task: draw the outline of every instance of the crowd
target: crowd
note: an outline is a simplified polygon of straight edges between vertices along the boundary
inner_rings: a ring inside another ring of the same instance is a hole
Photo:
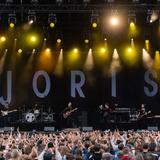
[[[160,132],[150,131],[125,131],[121,132],[117,130],[113,132],[109,131],[96,131],[88,132],[74,131],[51,133],[24,133],[17,131],[18,132],[2,133],[0,135],[0,160],[158,160],[160,156]]]

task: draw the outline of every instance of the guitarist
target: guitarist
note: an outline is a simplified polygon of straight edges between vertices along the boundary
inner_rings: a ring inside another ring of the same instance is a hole
[[[143,128],[146,123],[145,124],[146,120],[146,119],[149,113],[150,115],[151,111],[148,111],[147,113],[145,106],[145,104],[142,104],[138,113],[137,120],[137,121],[140,125],[141,128]]]
[[[64,127],[72,127],[70,128],[74,127],[73,128],[77,127],[76,124],[76,118],[75,113],[78,108],[76,108],[71,104],[73,103],[69,102],[67,107],[62,111],[63,121],[63,125],[66,121],[66,126]]]

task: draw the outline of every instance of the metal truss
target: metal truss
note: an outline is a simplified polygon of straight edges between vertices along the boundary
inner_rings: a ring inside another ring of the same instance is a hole
[[[98,12],[104,12],[107,10],[115,10],[113,9],[120,10],[133,10],[136,12],[146,12],[153,9],[159,11],[160,11],[160,4],[124,4],[126,5],[120,4],[80,4],[59,4],[61,5],[55,4],[43,4],[45,5],[39,4],[0,4],[0,14],[5,13],[10,13],[14,11],[17,13],[28,13],[29,10],[33,10],[37,13],[52,13],[50,12],[59,13],[92,13],[93,11]]]

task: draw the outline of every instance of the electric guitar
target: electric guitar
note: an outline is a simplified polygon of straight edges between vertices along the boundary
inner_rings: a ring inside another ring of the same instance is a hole
[[[74,108],[73,110],[68,111],[63,114],[63,118],[65,119],[69,117],[71,114],[77,110],[78,110],[78,108]]]
[[[152,111],[147,111],[149,112],[146,112],[138,117],[137,120],[140,120],[145,116],[149,115],[151,112]]]
[[[16,110],[6,111],[1,111],[1,115],[4,116],[6,116],[10,113],[18,111],[15,109]]]

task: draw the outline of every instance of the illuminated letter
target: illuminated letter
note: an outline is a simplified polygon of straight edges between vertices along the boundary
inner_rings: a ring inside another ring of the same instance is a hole
[[[71,71],[71,97],[74,97],[75,99],[76,95],[76,90],[80,97],[86,98],[85,97],[85,96],[81,88],[84,84],[85,82],[85,77],[83,72],[79,71]],[[80,80],[77,84],[76,80],[76,77],[79,76]]]
[[[157,75],[155,71],[149,71],[151,70],[147,71],[146,70],[144,77],[145,82],[149,84],[151,89],[152,86],[153,89],[152,90],[145,86],[144,87],[144,91],[146,95],[147,96],[151,97],[155,96],[158,92],[158,86],[156,82],[150,79],[150,76],[154,76],[152,77],[157,78]]]
[[[47,73],[48,72],[42,71],[38,71],[34,74],[33,81],[33,85],[32,83],[33,87],[33,90],[37,97],[42,98],[46,97],[49,93],[51,86],[50,78],[49,77]],[[43,76],[46,82],[46,86],[44,92],[39,92],[37,84],[37,79],[38,81],[39,76]]]
[[[0,97],[0,103],[5,106],[7,107],[11,102],[12,96],[12,71],[7,71],[7,97],[5,101],[3,96]]]
[[[111,90],[112,97],[116,97],[116,72],[112,71],[112,83],[111,81],[112,85]]]

